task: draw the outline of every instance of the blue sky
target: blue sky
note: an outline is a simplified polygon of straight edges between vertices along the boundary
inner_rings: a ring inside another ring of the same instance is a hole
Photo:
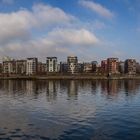
[[[43,60],[48,56],[57,56],[61,60],[66,60],[67,55],[77,55],[80,61],[89,61],[105,59],[108,57],[119,57],[121,61],[130,58],[134,58],[140,61],[140,57],[139,53],[140,49],[140,1],[138,0],[0,0],[0,24],[1,28],[0,37],[0,53],[1,57],[5,56],[9,56],[15,58],[23,58],[36,56]]]

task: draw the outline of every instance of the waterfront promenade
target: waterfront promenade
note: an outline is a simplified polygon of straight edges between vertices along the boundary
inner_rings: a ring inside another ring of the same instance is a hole
[[[43,75],[27,76],[20,76],[22,75],[18,76],[17,75],[11,76],[0,76],[0,80],[11,80],[18,79],[33,80],[118,80],[133,79],[140,79],[140,75],[125,75],[117,76],[119,75],[115,76],[111,76],[107,77],[109,76],[100,75],[84,74],[67,75],[60,75],[62,74],[58,75],[60,74],[54,75],[50,75],[50,74],[48,75]]]

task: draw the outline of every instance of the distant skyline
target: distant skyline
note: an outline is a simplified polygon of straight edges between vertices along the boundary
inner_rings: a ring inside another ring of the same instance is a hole
[[[37,57],[43,60],[47,57],[51,56],[55,56],[62,60],[66,60],[66,57],[70,55],[74,55],[78,56],[79,60],[84,61],[91,61],[95,60],[99,61],[106,58],[111,57],[117,57],[123,60],[128,58],[132,58],[136,59],[140,62],[140,57],[139,53],[140,49],[140,0],[71,0],[4,0],[0,0],[0,54],[1,58],[4,56],[9,56],[14,58]]]

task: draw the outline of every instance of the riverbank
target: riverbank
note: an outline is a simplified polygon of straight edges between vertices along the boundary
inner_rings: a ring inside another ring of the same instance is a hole
[[[140,75],[138,76],[110,76],[112,77],[103,76],[87,75],[49,75],[45,76],[14,76],[2,77],[1,75],[0,80],[20,80],[18,79],[27,80],[118,80],[133,79],[131,80],[136,79],[140,79]]]

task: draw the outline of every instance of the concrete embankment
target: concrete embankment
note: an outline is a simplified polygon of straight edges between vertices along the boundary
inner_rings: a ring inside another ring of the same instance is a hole
[[[58,76],[54,75],[48,75],[46,76],[16,76],[4,77],[0,77],[0,80],[20,80],[18,79],[25,80],[126,80],[124,79],[128,80],[131,79],[129,80],[133,79],[131,80],[136,79],[140,79],[140,76],[114,76],[110,77],[102,76],[86,75],[56,75]]]
[[[102,77],[104,76],[100,77],[102,76],[13,76],[9,77],[0,77],[0,80],[16,80],[20,79],[25,80],[96,80],[101,79],[99,80],[103,79],[107,79],[107,77]]]

